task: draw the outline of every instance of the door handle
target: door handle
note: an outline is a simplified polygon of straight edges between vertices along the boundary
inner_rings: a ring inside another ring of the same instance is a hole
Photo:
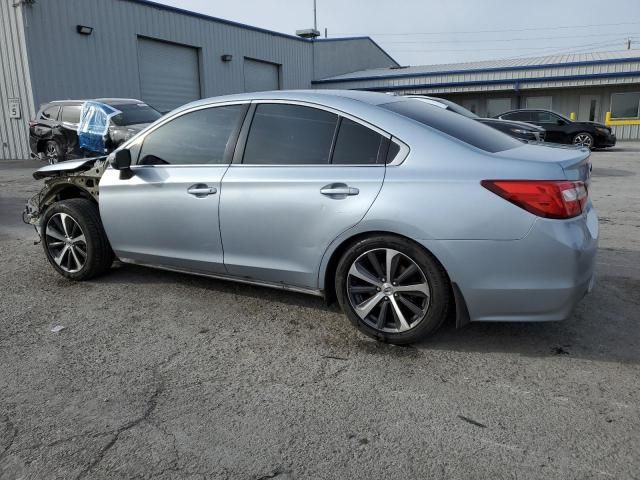
[[[195,184],[187,189],[187,193],[195,196],[201,198],[217,193],[217,189],[214,187],[210,187],[205,184]]]
[[[355,187],[351,187],[345,184],[341,183],[335,183],[324,186],[320,189],[320,193],[327,196],[336,196],[343,197],[357,195],[359,194],[359,189]]]

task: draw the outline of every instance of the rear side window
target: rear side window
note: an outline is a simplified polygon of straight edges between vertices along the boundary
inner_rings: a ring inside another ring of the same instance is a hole
[[[502,119],[517,121],[536,121],[536,119],[532,117],[532,112],[512,112],[514,113],[509,113],[501,116]]]
[[[41,119],[46,120],[57,120],[58,112],[60,107],[58,106],[52,106],[45,108],[42,112],[40,116]]]
[[[470,145],[488,152],[494,153],[522,146],[521,142],[495,129],[470,118],[436,107],[431,106],[423,102],[406,100],[380,105],[381,107],[405,116],[444,133]]]
[[[208,108],[185,114],[161,126],[149,134],[145,139],[140,152],[138,163],[144,165],[180,165],[221,164],[231,160],[225,154],[229,141],[243,119],[246,105],[233,105]]]
[[[314,164],[328,164],[332,142],[338,119],[337,115],[323,110],[304,106],[281,104],[259,104],[256,109],[247,140],[242,163],[249,164],[277,165]]]
[[[549,112],[532,112],[532,121],[534,121],[542,123],[556,123],[559,119],[560,118],[556,116]]]
[[[384,163],[383,157],[386,153],[387,139],[373,130],[344,117],[341,122],[339,131],[334,149],[332,160],[332,164],[369,164]]]
[[[68,106],[64,106],[62,110],[62,121],[65,122],[75,124],[79,124],[80,120],[81,106],[77,105],[72,105]]]

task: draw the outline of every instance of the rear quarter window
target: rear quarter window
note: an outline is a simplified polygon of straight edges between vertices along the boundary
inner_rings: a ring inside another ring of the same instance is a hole
[[[381,107],[399,114],[442,132],[463,142],[490,153],[494,153],[522,146],[521,142],[493,128],[471,118],[417,101],[406,100],[379,105]]]

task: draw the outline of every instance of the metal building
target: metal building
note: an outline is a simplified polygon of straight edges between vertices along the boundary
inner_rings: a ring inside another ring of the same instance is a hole
[[[161,110],[168,110],[195,99],[236,92],[277,89],[311,88],[313,80],[365,69],[399,65],[369,37],[322,40],[310,40],[224,20],[143,0],[0,0],[0,159],[28,158],[28,123],[41,103],[53,100],[76,98],[121,97],[141,99]]]
[[[550,109],[579,120],[605,122],[613,128],[619,139],[640,139],[640,50],[626,50],[617,52],[559,55],[531,58],[439,65],[403,67],[377,68],[328,77],[313,81],[315,88],[339,88],[387,91],[400,94],[413,93],[441,96],[456,102],[482,116],[492,116],[514,108],[539,108]]]

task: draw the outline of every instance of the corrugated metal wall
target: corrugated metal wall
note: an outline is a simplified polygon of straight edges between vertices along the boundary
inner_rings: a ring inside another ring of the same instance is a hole
[[[397,62],[368,38],[355,38],[351,39],[319,39],[314,42],[314,79],[319,79],[366,69],[375,68],[397,66]]]
[[[23,27],[22,6],[13,6],[19,3],[15,0],[0,0],[0,110],[0,159],[24,159],[29,158],[28,142],[28,121],[34,113],[34,105],[30,83],[28,59],[26,54],[25,41]],[[21,118],[10,118],[10,103],[19,102]]]
[[[141,36],[196,47],[199,53],[202,93],[204,97],[244,91],[243,58],[248,57],[281,65],[281,88],[309,88],[313,69],[311,52],[312,44],[304,40],[236,26],[126,0],[57,0],[53,1],[40,1],[28,8],[28,23],[27,44],[30,57],[36,104],[55,99],[118,96],[140,98],[140,87],[137,48],[137,36]],[[81,36],[75,31],[78,24],[94,27],[93,35]],[[221,54],[233,54],[232,62],[221,62]],[[55,26],[55,34],[50,27]]]

